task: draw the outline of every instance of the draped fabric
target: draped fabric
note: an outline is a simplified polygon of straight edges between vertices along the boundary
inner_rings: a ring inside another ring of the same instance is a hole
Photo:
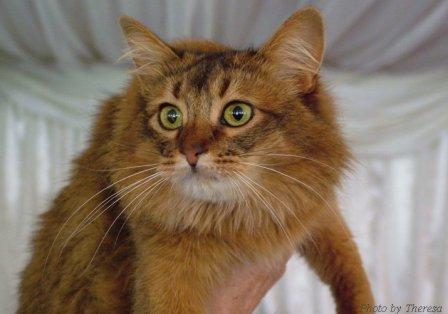
[[[120,31],[116,22],[119,15],[128,14],[142,21],[163,38],[170,39],[189,36],[210,38],[225,43],[237,46],[259,45],[270,36],[277,26],[300,6],[312,4],[322,10],[327,26],[327,49],[326,62],[333,67],[373,73],[381,69],[417,71],[448,66],[448,1],[440,0],[362,0],[301,1],[293,0],[270,1],[266,0],[206,0],[166,1],[162,0],[94,1],[90,0],[72,1],[40,0],[7,0],[0,3],[0,47],[4,54],[22,59],[76,64],[100,61],[114,63],[122,53],[123,43]]]
[[[12,313],[16,307],[16,289],[19,272],[26,263],[30,235],[35,226],[37,215],[46,209],[60,187],[65,185],[71,159],[84,148],[92,116],[99,102],[125,86],[128,75],[115,61],[125,48],[115,19],[124,12],[143,21],[164,38],[192,36],[210,38],[234,45],[257,45],[263,42],[285,18],[301,5],[312,3],[322,10],[327,22],[327,50],[324,77],[337,101],[345,134],[357,157],[354,172],[348,175],[339,193],[343,211],[358,244],[379,304],[397,304],[448,305],[448,231],[445,226],[448,214],[448,1],[385,1],[377,0],[287,1],[204,1],[154,1],[144,0],[122,1],[97,1],[13,0],[0,3],[0,174],[0,313]],[[330,313],[334,311],[328,288],[321,283],[300,258],[294,257],[289,263],[286,275],[267,295],[257,311],[261,313]]]

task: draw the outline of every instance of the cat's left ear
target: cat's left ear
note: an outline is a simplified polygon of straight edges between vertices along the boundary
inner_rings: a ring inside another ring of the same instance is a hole
[[[321,66],[324,52],[324,27],[322,17],[319,11],[311,7],[307,7],[296,12],[283,23],[277,31],[259,51],[273,63],[274,71],[276,71],[281,79],[290,80],[299,87],[300,92],[306,93],[310,92],[314,89],[317,75]]]
[[[128,16],[121,16],[119,22],[129,47],[129,54],[133,60],[138,71],[136,72],[142,72],[146,73],[157,72],[165,62],[178,58],[178,56],[171,48],[171,47],[155,34],[138,21]]]

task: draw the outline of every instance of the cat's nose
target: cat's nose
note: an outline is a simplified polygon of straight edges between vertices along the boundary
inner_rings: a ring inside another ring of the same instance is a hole
[[[197,166],[201,154],[208,152],[211,143],[213,139],[213,134],[211,126],[207,123],[203,122],[197,122],[187,126],[183,129],[179,135],[178,142],[178,148],[180,153],[184,155],[188,163],[193,170]]]
[[[196,167],[199,160],[200,155],[204,153],[208,150],[208,145],[205,143],[202,143],[198,144],[188,145],[185,149],[183,153],[185,154],[186,159],[188,163],[192,168]]]

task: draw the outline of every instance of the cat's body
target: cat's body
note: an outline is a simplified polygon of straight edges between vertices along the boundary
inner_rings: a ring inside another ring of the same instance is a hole
[[[307,9],[295,14],[260,51],[237,51],[208,41],[182,41],[169,47],[134,21],[125,18],[122,23],[139,71],[127,89],[121,94],[104,103],[95,124],[89,148],[77,159],[71,181],[55,201],[52,208],[42,216],[42,222],[33,242],[33,256],[23,275],[20,290],[20,313],[203,313],[208,311],[211,294],[233,273],[248,263],[263,263],[270,268],[294,249],[299,250],[323,281],[330,285],[340,313],[357,313],[363,303],[373,303],[369,286],[357,249],[338,211],[334,190],[350,157],[335,121],[332,102],[314,71],[312,77],[306,74],[304,68],[314,62],[301,62],[299,70],[294,75],[277,77],[276,52],[291,27],[321,27],[320,18],[314,10]],[[235,128],[222,119],[244,118],[244,110],[252,110],[246,124]],[[319,67],[323,46],[318,42],[311,50]],[[230,117],[219,114],[236,102]],[[161,116],[167,105],[172,116]],[[288,79],[299,79],[293,85]]]

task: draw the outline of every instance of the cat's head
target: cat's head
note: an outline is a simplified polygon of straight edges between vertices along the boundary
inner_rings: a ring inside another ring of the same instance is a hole
[[[168,198],[214,203],[241,203],[253,198],[257,199],[277,197],[286,200],[286,194],[302,191],[305,195],[331,188],[336,184],[347,160],[347,151],[334,118],[332,102],[324,90],[318,76],[322,61],[324,48],[324,30],[321,16],[315,9],[307,8],[294,13],[260,49],[236,50],[213,42],[194,40],[180,41],[168,44],[132,18],[123,17],[120,21],[129,46],[129,55],[135,63],[134,81],[121,103],[119,118],[123,127],[117,131],[116,141],[134,149],[129,150],[116,146],[122,153],[120,160],[127,159],[127,166],[153,164],[155,175],[170,187]]]

